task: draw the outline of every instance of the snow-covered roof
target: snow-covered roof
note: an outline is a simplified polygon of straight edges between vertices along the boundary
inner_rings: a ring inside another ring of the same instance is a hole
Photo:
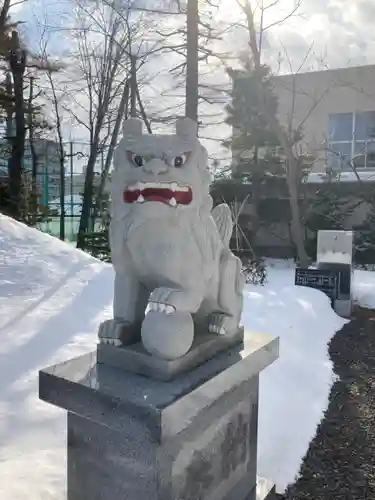
[[[324,173],[311,172],[308,176],[305,182],[310,183],[323,183],[329,181],[328,174]],[[350,171],[351,172],[342,172],[333,178],[338,182],[358,182],[358,178],[354,172]],[[357,171],[359,177],[361,181],[366,182],[375,182],[375,170],[370,170],[365,171]]]

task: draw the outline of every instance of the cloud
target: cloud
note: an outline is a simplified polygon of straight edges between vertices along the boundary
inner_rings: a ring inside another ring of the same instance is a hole
[[[275,71],[290,72],[289,60],[294,70],[298,69],[309,51],[303,70],[343,67],[364,64],[375,64],[375,37],[373,33],[373,21],[375,17],[375,0],[304,0],[298,15],[267,31],[264,42],[264,59]],[[170,69],[181,59],[173,53],[166,56],[151,58],[143,70],[148,76],[148,82],[143,91],[146,108],[154,113],[165,112],[167,106],[172,111],[175,104],[177,114],[181,114],[183,107],[183,86],[178,90],[171,90],[177,83],[170,73]],[[32,42],[38,38],[43,20],[47,17],[49,25],[54,25],[61,28],[67,23],[72,3],[68,0],[60,0],[56,2],[49,0],[28,0],[18,12],[26,22],[25,29]],[[210,153],[221,158],[229,157],[229,153],[221,148],[219,139],[230,135],[230,130],[224,123],[225,118],[224,105],[227,99],[223,93],[210,92],[211,98],[214,93],[218,104],[203,103],[200,110],[209,124],[203,132],[204,136],[214,138],[205,142]],[[234,25],[215,47],[233,58],[227,60],[229,65],[234,64],[236,56],[243,50],[248,50],[248,37],[246,31]],[[208,62],[202,65],[205,83],[228,85],[223,68],[216,59],[210,57]],[[214,15],[217,23],[240,21],[241,17],[235,6],[234,0],[222,0],[222,9]],[[266,25],[284,18],[293,8],[295,0],[280,0],[276,8],[269,9],[265,21]],[[69,44],[61,31],[56,29],[52,47],[57,52],[69,49]],[[136,0],[146,7],[155,5],[154,0]],[[169,24],[174,21],[169,18]]]

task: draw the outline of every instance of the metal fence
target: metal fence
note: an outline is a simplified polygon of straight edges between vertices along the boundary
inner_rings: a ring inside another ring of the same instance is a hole
[[[84,190],[85,176],[85,169],[89,155],[90,149],[89,143],[83,142],[64,142],[64,171],[62,176],[60,161],[59,146],[56,142],[40,138],[35,144],[37,161],[36,168],[36,181],[39,212],[36,227],[42,231],[57,237],[61,236],[60,230],[62,220],[65,229],[64,240],[69,241],[76,241],[82,207],[82,198]],[[33,160],[30,147],[26,144],[23,163],[24,175],[30,191],[32,179]],[[99,185],[101,173],[103,169],[107,151],[105,148],[99,152],[95,167],[94,186]],[[4,140],[0,145],[0,163],[6,165],[10,158],[9,147]],[[100,222],[93,221],[91,229],[95,230],[99,228]]]

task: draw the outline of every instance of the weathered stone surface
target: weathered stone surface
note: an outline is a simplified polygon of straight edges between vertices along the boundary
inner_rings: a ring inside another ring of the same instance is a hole
[[[176,359],[187,352],[191,345],[193,317],[204,318],[211,333],[230,335],[238,330],[242,313],[244,280],[241,271],[241,261],[231,251],[229,244],[233,228],[232,214],[228,204],[219,204],[214,209],[210,191],[210,177],[207,161],[209,155],[197,138],[198,124],[187,118],[177,119],[175,135],[143,134],[141,120],[130,118],[124,121],[122,138],[115,150],[111,186],[111,222],[109,232],[112,261],[115,273],[113,317],[99,327],[99,342],[120,345],[134,338],[133,334],[141,323],[142,342],[151,355],[165,359]]]
[[[137,433],[131,436],[73,414],[68,415],[68,500],[98,500],[116,498],[155,500],[212,500],[237,500],[245,497],[254,489],[256,482],[258,377],[255,376],[218,403],[199,416],[193,424],[174,437],[166,440],[161,444],[147,438],[145,433]]]
[[[259,373],[278,357],[278,340],[262,334],[246,334],[243,346],[237,346],[217,355],[206,363],[170,382],[162,382],[104,365],[97,364],[95,353],[83,356],[40,372],[40,398],[68,410],[68,500],[111,500],[115,498],[130,500],[245,500],[260,500],[260,485],[256,486],[257,431]]]
[[[338,294],[333,304],[335,312],[340,316],[348,318],[351,316],[353,299],[352,294],[352,277],[353,271],[352,266],[354,233],[351,231],[343,231],[337,230],[335,231],[318,231],[317,264],[319,269],[327,269],[331,271],[337,271],[339,274],[339,285]]]
[[[97,347],[97,362],[103,364],[119,368],[160,380],[168,381],[183,373],[193,369],[210,359],[218,353],[243,342],[244,336],[244,331],[242,327],[235,333],[231,335],[220,336],[208,333],[202,333],[196,336],[193,344],[188,353],[181,357],[173,360],[167,360],[152,356],[146,351],[141,343],[120,347],[108,344],[99,344]]]
[[[352,264],[353,251],[354,233],[353,231],[334,230],[318,230],[317,245],[317,263],[329,263]]]
[[[219,354],[199,367],[169,382],[162,382],[96,363],[96,353],[91,353],[41,371],[39,381],[40,399],[85,417],[126,432],[131,431],[132,426],[140,426],[160,441],[178,433],[190,425],[193,419],[232,389],[249,380],[277,359],[279,348],[279,339],[265,334],[246,333],[243,345],[235,346],[228,350]]]

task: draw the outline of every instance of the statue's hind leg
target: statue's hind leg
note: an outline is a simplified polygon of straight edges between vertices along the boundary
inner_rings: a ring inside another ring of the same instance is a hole
[[[218,295],[218,302],[219,310],[211,315],[209,326],[209,332],[221,335],[234,335],[239,329],[243,303],[243,294],[244,280],[241,271],[241,261],[231,253],[229,249],[223,252],[220,262],[220,279]]]

